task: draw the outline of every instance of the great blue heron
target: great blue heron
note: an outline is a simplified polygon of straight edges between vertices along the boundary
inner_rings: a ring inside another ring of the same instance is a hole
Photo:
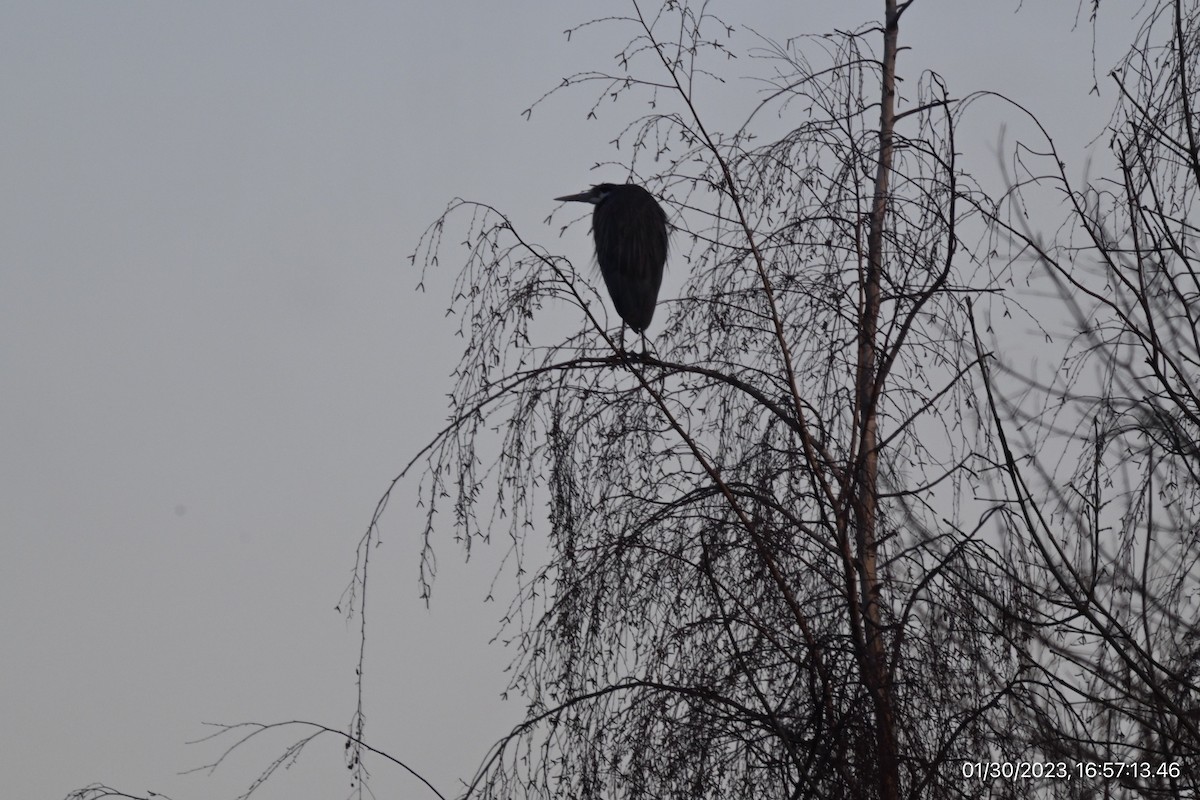
[[[601,183],[582,193],[555,198],[559,201],[587,202],[594,205],[592,225],[598,265],[616,310],[622,320],[642,336],[653,318],[668,251],[668,226],[666,214],[650,192],[638,185]]]

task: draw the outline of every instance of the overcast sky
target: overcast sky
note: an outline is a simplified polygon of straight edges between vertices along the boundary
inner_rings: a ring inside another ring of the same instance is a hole
[[[176,774],[214,759],[221,749],[184,743],[207,733],[201,723],[309,719],[341,728],[353,713],[357,629],[333,610],[353,568],[355,547],[386,484],[441,423],[459,342],[444,315],[455,264],[445,261],[420,295],[408,259],[421,232],[455,195],[484,200],[506,211],[525,234],[583,262],[591,258],[585,224],[564,235],[542,224],[558,196],[624,174],[588,171],[597,162],[622,157],[606,144],[642,107],[605,106],[598,120],[584,119],[593,97],[585,92],[554,97],[526,122],[519,112],[568,74],[609,65],[628,32],[600,25],[566,41],[565,27],[625,9],[624,3],[204,2],[7,0],[0,9],[0,515],[0,788],[13,798],[57,798],[92,781],[184,799],[236,796],[279,751],[247,749],[212,777]],[[500,702],[510,653],[489,645],[505,603],[485,604],[496,556],[481,550],[465,566],[445,530],[433,606],[418,601],[415,485],[401,487],[384,521],[385,544],[372,563],[371,636],[367,658],[367,739],[423,772],[448,796],[525,709],[521,698]],[[955,96],[986,87],[1007,93],[1042,115],[1082,174],[1082,143],[1099,132],[1113,100],[1110,88],[1092,97],[1091,31],[1069,2],[1050,12],[1028,3],[918,0],[905,19],[903,71],[929,65],[945,75]],[[749,24],[777,38],[856,25],[878,13],[879,2],[714,4],[730,24]],[[342,797],[349,787],[340,745],[332,738],[263,790],[263,797]],[[968,157],[992,164],[999,121],[983,119],[958,143]],[[382,796],[429,797],[410,777],[378,760],[370,763]],[[1103,75],[1117,57],[1102,35],[1096,70]],[[714,65],[733,78],[758,68],[748,60]],[[687,273],[674,265],[663,296],[676,294]],[[1111,15],[1106,26],[1118,40],[1129,23]],[[719,127],[730,124],[721,107],[705,109]]]

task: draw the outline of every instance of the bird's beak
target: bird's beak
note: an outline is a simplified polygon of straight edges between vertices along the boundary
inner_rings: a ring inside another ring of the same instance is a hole
[[[564,202],[585,202],[592,203],[594,200],[591,190],[582,193],[553,198],[557,201]]]

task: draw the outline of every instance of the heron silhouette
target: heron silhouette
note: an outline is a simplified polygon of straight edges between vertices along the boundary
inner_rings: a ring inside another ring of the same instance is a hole
[[[594,205],[592,225],[598,265],[615,309],[625,324],[641,335],[645,349],[645,332],[653,319],[668,251],[668,225],[666,213],[651,193],[639,185],[601,183],[582,193],[555,198],[559,201],[589,203]]]

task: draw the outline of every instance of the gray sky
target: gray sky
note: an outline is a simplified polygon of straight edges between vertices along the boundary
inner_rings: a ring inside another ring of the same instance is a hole
[[[560,238],[540,222],[555,206],[551,198],[621,174],[588,172],[594,162],[622,157],[606,144],[642,106],[604,106],[599,121],[584,120],[591,94],[562,94],[524,121],[519,112],[568,73],[607,66],[624,40],[620,29],[595,27],[567,43],[564,28],[626,7],[621,3],[205,2],[9,0],[0,9],[0,377],[0,783],[8,797],[55,798],[93,781],[185,799],[241,792],[278,750],[248,749],[212,778],[175,774],[211,760],[220,750],[183,742],[204,735],[203,721],[310,719],[344,727],[353,711],[356,632],[334,610],[375,503],[390,479],[445,419],[444,397],[459,343],[443,314],[455,265],[447,259],[422,296],[407,258],[422,230],[454,195],[487,201],[507,211],[526,235],[583,261],[591,257],[584,224]],[[465,566],[447,535],[432,610],[417,601],[414,490],[410,483],[393,500],[373,567],[368,662],[368,738],[454,794],[491,742],[522,716],[522,701],[498,701],[510,653],[487,645],[505,604],[483,604],[496,557],[482,550]],[[1067,146],[1098,133],[1113,96],[1090,97],[1090,30],[1072,31],[1074,8],[1014,12],[1017,4],[919,0],[906,19],[906,60],[941,70],[957,96],[981,87],[1006,91],[1040,113]],[[829,20],[825,3],[764,2],[723,16],[780,37],[851,25],[874,14],[880,2],[859,0]],[[262,791],[264,797],[337,797],[349,788],[339,745],[331,739]],[[376,760],[376,785],[414,798],[429,797],[410,778]],[[983,120],[960,148],[990,164],[998,122]],[[670,297],[687,275],[675,265],[663,290]],[[755,69],[748,59],[727,75]]]

